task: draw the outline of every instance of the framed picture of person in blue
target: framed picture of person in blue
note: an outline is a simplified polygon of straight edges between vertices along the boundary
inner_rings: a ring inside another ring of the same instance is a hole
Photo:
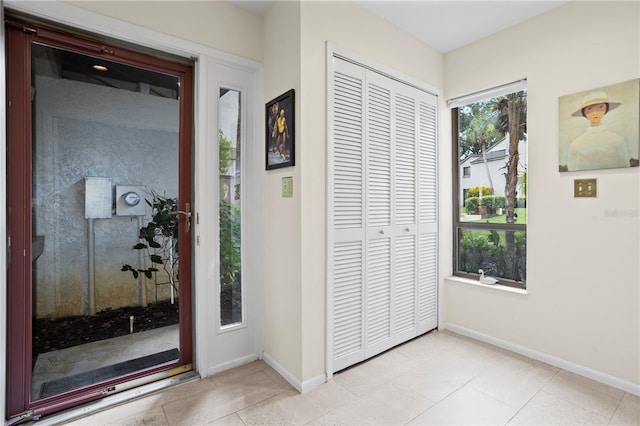
[[[295,93],[293,88],[285,93],[267,103],[265,107],[265,117],[266,129],[265,134],[266,140],[265,151],[266,170],[281,168],[295,165]]]
[[[640,135],[640,78],[620,83],[559,97],[559,172],[639,167]]]

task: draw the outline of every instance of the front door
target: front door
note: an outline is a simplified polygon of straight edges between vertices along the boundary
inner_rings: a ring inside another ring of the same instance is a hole
[[[115,46],[93,37],[82,38],[8,19],[6,25],[7,77],[7,197],[8,243],[7,416],[31,411],[35,417],[105,396],[126,388],[190,370],[192,361],[191,288],[192,74],[191,64]]]

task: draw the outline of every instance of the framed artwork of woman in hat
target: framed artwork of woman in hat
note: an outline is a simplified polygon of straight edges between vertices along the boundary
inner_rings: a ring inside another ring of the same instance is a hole
[[[638,167],[640,143],[639,129],[640,125],[640,78],[618,84],[564,96],[559,98],[560,127],[559,132],[560,140],[559,171],[572,171]]]

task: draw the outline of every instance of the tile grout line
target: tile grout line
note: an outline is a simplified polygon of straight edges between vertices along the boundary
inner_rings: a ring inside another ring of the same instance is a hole
[[[611,415],[607,423],[609,425],[611,425],[616,413],[617,413],[624,400],[627,393],[628,392],[624,392],[622,396],[615,409]]]
[[[534,395],[531,396],[517,411],[505,424],[506,425],[507,425],[516,418],[525,407],[536,397],[543,391],[545,387],[561,370],[562,369],[557,369],[547,380]]]

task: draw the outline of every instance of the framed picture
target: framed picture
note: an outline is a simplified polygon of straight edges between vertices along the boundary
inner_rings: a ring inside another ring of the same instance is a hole
[[[266,136],[265,149],[266,170],[281,168],[295,165],[295,93],[293,88],[285,93],[272,100],[266,104],[265,109]]]
[[[559,97],[559,172],[587,170],[609,169],[635,167],[639,167],[640,135],[640,78]]]

